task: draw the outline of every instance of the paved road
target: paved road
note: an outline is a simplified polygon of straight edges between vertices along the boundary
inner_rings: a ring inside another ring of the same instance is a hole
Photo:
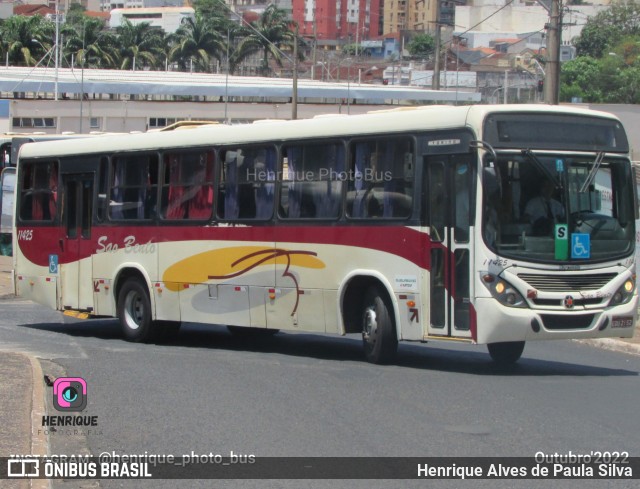
[[[301,334],[281,334],[268,341],[243,341],[230,336],[224,328],[186,325],[173,346],[124,343],[115,320],[64,321],[59,314],[28,302],[4,299],[0,319],[0,343],[4,351],[27,351],[39,357],[46,376],[82,376],[89,385],[89,404],[85,414],[99,416],[99,431],[87,436],[50,435],[51,453],[147,453],[162,454],[219,453],[226,456],[230,451],[261,456],[531,456],[538,451],[564,453],[597,450],[624,450],[640,456],[640,419],[637,415],[640,398],[640,357],[608,351],[569,341],[528,344],[522,361],[513,370],[499,370],[491,364],[484,348],[461,345],[401,345],[398,365],[376,367],[363,362],[360,339]],[[233,481],[217,487],[337,487],[335,482]],[[99,487],[177,487],[176,481],[132,482],[102,481]],[[474,483],[474,487],[531,487],[531,483],[484,481]],[[339,487],[389,487],[389,483],[350,482]],[[74,484],[54,483],[54,487],[98,487],[97,481]],[[424,487],[424,483],[403,481],[390,486]],[[212,487],[211,481],[199,485],[189,482],[188,487]],[[579,487],[601,487],[603,483],[583,484]],[[634,487],[618,481],[614,487]],[[557,483],[545,487],[574,487]],[[457,487],[438,482],[435,486]]]

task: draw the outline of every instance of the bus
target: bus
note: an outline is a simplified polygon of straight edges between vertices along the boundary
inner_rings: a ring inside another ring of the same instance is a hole
[[[31,133],[2,133],[0,137],[0,255],[12,255],[12,239],[13,201],[16,177],[16,163],[20,147],[26,143],[89,137],[93,137],[97,134],[75,134],[71,133],[59,134]]]
[[[390,109],[362,115],[327,116],[295,121],[269,121],[240,126],[217,125],[178,131],[23,145],[19,156],[14,241],[15,294],[77,317],[118,317],[125,338],[132,341],[166,340],[185,322],[228,326],[233,333],[270,334],[279,330],[361,335],[366,359],[374,363],[393,362],[400,341],[452,341],[487,345],[491,359],[503,365],[518,361],[527,341],[632,336],[636,319],[635,250],[636,193],[626,134],[621,122],[610,114],[574,108],[539,105],[479,105]]]

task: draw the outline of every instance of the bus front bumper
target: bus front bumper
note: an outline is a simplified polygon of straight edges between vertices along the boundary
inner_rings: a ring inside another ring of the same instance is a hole
[[[492,298],[477,298],[475,305],[478,319],[477,332],[477,344],[500,342],[568,339],[606,338],[610,337],[629,338],[633,336],[637,319],[637,308],[638,298],[636,294],[629,303],[603,309],[575,309],[568,311],[505,307]]]

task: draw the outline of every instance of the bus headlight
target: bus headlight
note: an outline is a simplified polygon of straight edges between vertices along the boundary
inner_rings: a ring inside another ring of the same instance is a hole
[[[481,280],[490,292],[492,296],[505,306],[512,307],[526,308],[527,304],[523,296],[510,284],[506,281],[488,272],[483,272],[481,275]]]
[[[628,303],[631,299],[635,290],[635,281],[632,279],[627,279],[624,283],[614,294],[608,306],[614,306]]]

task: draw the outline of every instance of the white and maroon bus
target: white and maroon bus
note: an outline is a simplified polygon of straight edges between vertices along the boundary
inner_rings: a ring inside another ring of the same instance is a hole
[[[111,136],[94,139],[27,144],[20,149],[14,238],[16,293],[21,297],[82,317],[118,317],[127,340],[144,341],[165,337],[183,322],[229,325],[233,332],[272,332],[284,330],[342,334],[361,333],[368,361],[391,362],[401,341],[451,340],[487,345],[492,359],[503,364],[518,361],[526,341],[632,336],[636,319],[635,244],[636,196],[627,138],[619,120],[607,113],[539,105],[477,106],[458,107],[438,106],[380,111],[365,115],[324,117],[297,121],[273,121],[240,126],[212,126],[183,131]]]

